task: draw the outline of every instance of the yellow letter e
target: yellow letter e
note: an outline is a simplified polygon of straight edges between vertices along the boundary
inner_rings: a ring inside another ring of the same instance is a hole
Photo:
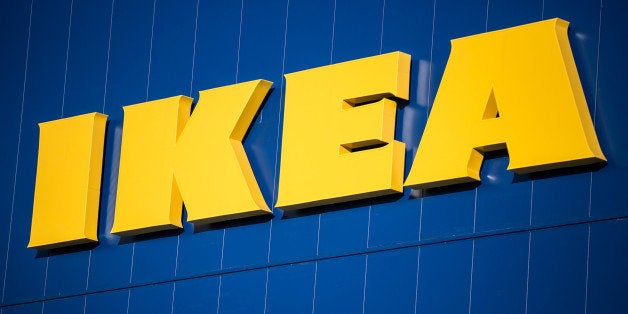
[[[408,99],[410,56],[400,52],[396,52],[307,70],[286,75],[287,84],[284,117],[278,197],[276,206],[285,209],[297,209],[402,192],[405,144],[394,140],[396,105],[394,98]]]

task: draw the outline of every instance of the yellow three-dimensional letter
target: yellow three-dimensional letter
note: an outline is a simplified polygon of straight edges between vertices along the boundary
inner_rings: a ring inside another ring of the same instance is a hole
[[[596,137],[567,37],[568,23],[558,18],[512,28],[453,40],[451,54],[414,162],[405,185],[414,188],[429,188],[478,180],[484,152],[506,148],[510,156],[509,170],[522,173],[589,164],[605,160]],[[125,107],[125,111],[115,216],[112,233],[130,235],[181,227],[182,203],[186,205],[189,222],[208,223],[270,213],[255,179],[242,144],[244,136],[272,83],[264,79],[202,91],[194,113],[190,116],[192,99],[181,95]],[[410,55],[396,52],[293,73],[286,75],[286,93],[277,207],[295,209],[402,192],[405,144],[394,140],[396,99],[408,99]],[[96,229],[106,115],[93,113],[39,124],[41,131],[31,233],[29,247],[46,249],[96,240]]]
[[[191,117],[189,115],[192,100],[188,97],[178,96],[125,107],[125,113],[115,217],[112,232],[121,235],[130,235],[181,227],[182,201],[185,201],[189,222],[205,223],[270,213],[254,177],[241,142],[255,114],[272,83],[264,80],[258,80],[199,92],[200,99]]]
[[[286,75],[287,84],[285,106],[278,199],[276,206],[285,209],[295,209],[402,192],[405,144],[394,140],[396,103],[389,99],[395,97],[408,100],[410,55],[398,52],[307,70]]]
[[[507,148],[510,158],[509,170],[522,173],[595,163],[605,159],[598,144],[567,37],[568,22],[558,19],[553,19],[540,22],[453,40],[451,53],[410,173],[405,184],[414,188],[428,188],[478,180],[484,152]]]
[[[48,249],[97,241],[97,230],[104,138],[107,116],[99,113],[91,113],[73,117],[41,123],[37,171],[29,248]]]

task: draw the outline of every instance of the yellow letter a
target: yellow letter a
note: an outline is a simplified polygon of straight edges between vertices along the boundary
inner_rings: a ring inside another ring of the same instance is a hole
[[[478,180],[484,152],[507,148],[510,158],[508,169],[518,173],[523,173],[596,163],[605,159],[597,141],[568,40],[567,33],[568,22],[558,19],[544,21],[453,40],[451,54],[411,170],[404,185],[416,188],[429,188]]]

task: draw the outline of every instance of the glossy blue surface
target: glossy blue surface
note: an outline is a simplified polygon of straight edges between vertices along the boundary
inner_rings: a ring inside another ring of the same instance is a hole
[[[257,270],[240,272],[222,275],[220,279],[219,298],[219,303],[217,312],[222,313],[243,313],[262,312],[266,304],[266,286],[268,275],[266,268]]]
[[[469,306],[473,247],[472,241],[459,241],[455,242],[423,246],[420,249],[418,277],[418,284],[416,290],[417,297],[416,308],[417,313],[462,313],[468,310]]]
[[[235,83],[235,76],[237,65],[238,38],[240,21],[241,3],[234,1],[199,1],[195,15],[196,27],[195,55],[191,81],[192,85],[192,96],[197,102],[198,91]],[[185,232],[179,235],[179,242],[176,275],[181,277],[203,274],[221,269],[223,241],[226,229],[216,228],[194,232],[194,224],[184,223]],[[220,43],[220,49],[216,48],[216,43]]]
[[[627,4],[622,0],[604,1],[604,7],[600,32],[598,84],[597,104],[595,114],[596,130],[600,144],[604,148],[608,163],[604,168],[592,174],[592,194],[591,215],[597,218],[624,216],[628,213],[628,200],[625,196],[625,179],[628,174],[628,139],[624,118],[628,113],[628,107],[622,105],[622,100],[625,96],[625,84],[621,78],[624,71],[628,66],[628,61],[621,51],[625,51],[627,43],[620,39],[628,37],[628,29],[625,25],[625,18],[623,14]]]
[[[519,177],[506,170],[509,161],[508,157],[497,154],[494,158],[486,158],[480,173],[482,184],[478,189],[476,208],[476,231],[496,231],[520,228],[530,225],[532,203],[533,183],[528,177],[523,176]],[[486,30],[490,31],[524,24],[539,21],[544,9],[542,0],[517,1],[499,0],[494,0],[489,3],[486,18]],[[480,306],[482,310],[499,309],[499,306],[487,308]],[[477,309],[477,303],[473,310]]]
[[[514,173],[506,170],[509,161],[509,157],[498,157],[496,158],[486,158],[480,173],[482,184],[477,190],[476,211],[476,220],[475,225],[476,231],[488,231],[505,230],[517,228],[526,227],[530,224],[530,211],[532,207],[532,182],[525,180],[516,182]]]
[[[101,112],[104,104],[103,96],[105,89],[105,85],[107,65],[107,52],[111,11],[111,2],[102,1],[73,1],[71,19],[72,27],[69,34],[69,45],[67,49],[67,69],[65,79],[66,84],[62,101],[63,107],[62,117],[79,115],[88,112]],[[74,251],[72,254],[59,254],[51,255],[48,262],[47,282],[44,296],[51,297],[84,293],[87,288],[87,279],[90,268],[91,251]]]
[[[467,0],[461,1],[449,0],[437,1],[434,7],[431,60],[428,106],[431,106],[449,55],[450,40],[456,38],[484,32],[486,28],[486,8],[487,2],[482,0]],[[476,191],[473,187],[455,188],[445,188],[428,194],[423,200],[421,210],[421,230],[420,239],[442,239],[450,236],[473,233],[475,229],[475,209]]]
[[[543,19],[558,16],[570,22],[569,38],[573,55],[579,71],[579,76],[592,118],[595,107],[597,67],[597,60],[592,57],[597,55],[600,19],[600,4],[592,1],[573,2],[562,0],[544,1]],[[553,224],[564,223],[584,219],[589,216],[591,179],[591,173],[573,173],[544,178],[534,181],[532,219],[533,223],[546,224]]]
[[[314,262],[292,264],[273,268],[269,270],[267,286],[268,286],[266,310],[271,313],[307,313],[312,311],[314,299],[314,282],[316,266]]]
[[[117,188],[117,174],[119,167],[119,156],[123,122],[123,112],[120,104],[126,104],[126,100],[132,100],[131,104],[146,101],[147,80],[153,7],[151,1],[119,2],[112,3],[113,13],[110,17],[110,39],[108,39],[108,57],[106,65],[106,74],[107,82],[104,98],[104,112],[110,116],[106,136],[106,142],[103,166],[103,174],[99,221],[99,246],[93,250],[92,254],[88,290],[110,289],[130,284],[131,280],[134,247],[134,242],[122,242],[118,236],[109,234],[112,226],[115,206],[115,196]]]
[[[35,1],[32,6],[28,61],[26,76],[21,132],[19,142],[19,156],[16,181],[14,187],[14,200],[13,205],[2,210],[12,210],[13,214],[10,220],[12,224],[9,237],[3,296],[3,303],[23,302],[43,298],[48,261],[46,254],[39,254],[35,251],[26,249],[29,238],[33,199],[37,155],[38,127],[39,122],[61,118],[63,101],[66,53],[68,33],[70,1],[52,3],[45,1]]]
[[[402,243],[418,239],[420,231],[420,199],[409,199],[404,202],[403,206],[396,206],[396,203],[385,203],[372,206],[369,228],[369,239],[368,243],[369,247],[375,248],[379,246],[384,246],[392,244]],[[396,226],[393,228],[389,227]]]
[[[129,313],[171,313],[173,301],[173,291],[174,283],[143,286],[136,288],[130,290],[128,301],[128,309]]]
[[[0,85],[1,107],[0,210],[0,279],[2,283],[1,313],[526,313],[627,313],[628,265],[628,203],[624,194],[628,172],[628,128],[624,93],[628,66],[625,55],[628,30],[624,22],[628,6],[623,0],[525,0],[370,0],[366,1],[332,0],[215,1],[207,0],[97,0],[32,1],[0,0]],[[424,191],[406,190],[400,195],[290,212],[273,207],[277,197],[286,73],[394,51],[412,54],[409,101],[398,102],[395,139],[406,144],[405,174],[410,169],[448,58],[452,39],[555,17],[570,21],[569,39],[587,102],[607,164],[531,175],[516,175],[506,170],[509,158],[504,152],[486,156],[480,175],[482,183]],[[255,79],[268,79],[274,84],[243,143],[264,198],[274,215],[198,227],[184,221],[183,230],[122,239],[110,234],[115,207],[124,106],[178,94],[198,98],[198,91]],[[25,248],[29,238],[39,132],[37,123],[90,112],[102,112],[109,116],[105,143],[97,245],[39,252]]]
[[[79,297],[74,297],[47,301],[43,303],[43,309],[42,313],[47,314],[63,313],[70,314],[77,314],[84,313],[86,297],[84,296],[77,296]]]
[[[330,63],[331,54],[334,1],[328,0],[315,2],[311,1],[298,0],[290,1],[288,25],[285,35],[285,43],[284,72],[288,73],[305,70],[312,67],[324,66]],[[318,254],[319,240],[319,226],[321,214],[303,215],[295,215],[289,212],[285,212],[280,209],[275,209],[275,215],[272,226],[269,258],[272,262],[314,257]],[[311,25],[318,25],[312,28]],[[273,197],[276,199],[276,192]]]
[[[418,269],[418,248],[413,247],[399,250],[385,251],[367,255],[368,260],[367,263],[364,308],[364,313],[380,313],[384,312],[397,313],[408,313],[413,312],[416,302],[417,273]]]
[[[280,123],[279,115],[283,93],[283,56],[286,27],[286,12],[287,6],[285,1],[274,1],[268,4],[255,1],[242,2],[238,38],[237,61],[235,75],[236,82],[243,82],[261,78],[274,82],[271,91],[251,127],[244,144],[250,163],[267,204],[273,204],[278,168],[277,139]],[[225,229],[223,260],[223,268],[262,264],[268,261],[272,224],[267,221],[256,223],[246,223],[240,226]]]
[[[382,0],[372,0],[356,2],[345,0],[334,1],[332,37],[332,44],[330,52],[330,60],[334,63],[345,61],[377,54],[381,52],[381,32],[383,20]],[[325,256],[333,255],[362,250],[368,246],[369,221],[371,214],[371,206],[369,201],[349,205],[349,209],[342,205],[331,205],[329,211],[322,214],[320,224],[318,253]]]
[[[209,230],[201,232],[194,232],[194,226],[190,223],[185,223],[185,232],[179,236],[179,244],[176,258],[177,262],[175,273],[176,277],[186,277],[203,274],[213,271],[219,270],[221,266],[221,256],[224,230]]]
[[[628,249],[628,220],[620,219],[591,225],[590,230],[589,272],[588,291],[589,291],[587,309],[590,312],[605,313],[612,313],[628,309],[628,300],[625,296],[625,293],[628,289],[628,269],[624,266],[628,265],[628,257],[625,253]]]
[[[12,306],[4,307],[3,306],[1,314],[38,314],[42,313],[42,310],[43,302],[37,302],[33,303],[30,303]]]
[[[220,279],[214,276],[182,281],[174,283],[173,288],[175,293],[172,307],[173,313],[192,313],[213,312],[217,309],[218,301],[218,291],[220,283]]]
[[[317,261],[316,272],[316,283],[314,313],[361,313],[363,306],[366,265],[366,257],[361,255]]]
[[[152,30],[150,39],[148,83],[146,89],[147,101],[177,95],[191,95],[192,60],[194,52],[194,38],[196,7],[196,1],[163,1],[155,2],[151,20]],[[175,273],[179,240],[177,236],[166,236],[157,241],[152,241],[153,237],[134,243],[131,283],[140,284],[166,280],[173,277]]]
[[[533,313],[550,312],[560,312],[571,313],[583,311],[585,305],[586,295],[587,252],[588,246],[587,238],[588,225],[577,225],[558,228],[546,229],[532,232],[529,258],[530,272],[528,286],[528,310]]]
[[[527,269],[529,234],[524,232],[496,237],[481,238],[475,241],[472,278],[473,282],[473,289],[471,293],[471,313],[525,313]]]
[[[10,2],[2,1],[0,5],[0,40],[4,45],[11,46],[13,49],[0,49],[0,73],[5,74],[0,76],[0,94],[6,101],[3,106],[2,130],[3,134],[0,138],[0,145],[11,149],[10,153],[5,153],[0,160],[0,173],[5,174],[0,177],[0,200],[0,252],[2,256],[0,260],[0,269],[5,269],[7,260],[8,241],[11,228],[11,215],[13,211],[14,185],[16,179],[17,155],[15,151],[18,145],[20,129],[21,104],[22,98],[27,46],[27,32],[29,27],[30,3],[18,1]],[[3,271],[0,277],[5,283],[5,271]]]
[[[115,290],[106,292],[88,295],[86,300],[85,311],[87,313],[94,314],[117,313],[122,313],[126,311],[128,305],[129,295],[129,290]]]
[[[406,147],[405,175],[409,172],[424,127],[427,119],[427,109],[429,88],[430,46],[425,43],[431,43],[433,10],[433,3],[426,1],[396,0],[388,0],[384,11],[383,22],[383,35],[381,39],[381,48],[383,53],[397,51],[408,53],[412,56],[411,67],[410,99],[397,110],[396,129],[396,139],[405,143]],[[410,190],[406,189],[403,200],[372,205],[370,217],[368,247],[375,247],[418,240],[420,232],[421,204],[421,199],[410,195]]]

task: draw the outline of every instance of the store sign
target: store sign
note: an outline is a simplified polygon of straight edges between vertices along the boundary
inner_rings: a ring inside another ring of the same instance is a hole
[[[568,23],[558,18],[453,40],[451,53],[410,172],[404,183],[405,144],[394,139],[396,99],[409,99],[410,55],[397,52],[287,74],[277,207],[287,210],[304,208],[403,192],[403,187],[430,188],[481,180],[478,176],[485,152],[507,149],[510,159],[509,170],[523,173],[596,163],[605,160],[596,137],[567,37]],[[192,98],[177,96],[124,107],[124,118],[115,213],[112,233],[127,236],[181,227],[182,204],[186,205],[189,222],[203,224],[272,213],[263,197],[241,143],[272,83],[264,79],[201,91],[195,110],[190,116]],[[30,244],[30,248],[45,249],[97,241],[98,210],[106,116],[97,112],[39,124],[41,129]]]

